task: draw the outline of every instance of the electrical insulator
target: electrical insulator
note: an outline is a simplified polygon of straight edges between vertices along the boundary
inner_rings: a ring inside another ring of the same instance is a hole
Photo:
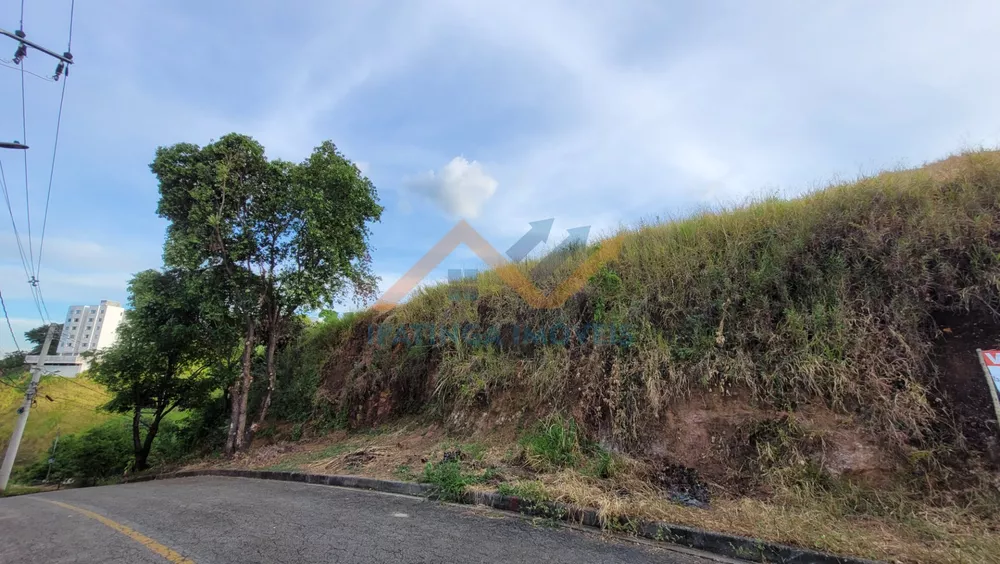
[[[27,54],[27,50],[26,45],[22,43],[17,49],[13,58],[14,64],[19,64]]]

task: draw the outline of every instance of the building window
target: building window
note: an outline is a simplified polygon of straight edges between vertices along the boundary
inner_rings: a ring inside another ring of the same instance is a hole
[[[73,321],[75,322],[79,322],[79,318],[74,318]]]
[[[75,330],[73,331],[77,330],[77,327],[79,326],[74,326],[76,325],[72,326],[72,330]]]

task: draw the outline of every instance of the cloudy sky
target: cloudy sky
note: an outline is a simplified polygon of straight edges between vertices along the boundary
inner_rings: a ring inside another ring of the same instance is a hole
[[[752,194],[800,191],[888,167],[920,164],[965,148],[1000,144],[1000,4],[992,1],[930,2],[911,0],[869,2],[518,0],[219,2],[145,3],[111,0],[77,5],[71,46],[76,61],[68,81],[39,277],[48,311],[58,322],[69,305],[125,298],[125,285],[132,272],[160,265],[165,222],[156,216],[157,185],[148,167],[156,147],[184,141],[202,144],[236,130],[262,141],[271,156],[300,161],[324,139],[331,139],[374,180],[387,211],[373,233],[375,267],[387,288],[461,218],[465,218],[499,249],[506,249],[537,220],[556,218],[549,244],[557,244],[573,226],[591,225],[595,235],[645,219],[682,216],[701,207],[738,201]],[[32,253],[37,259],[61,83],[26,75],[26,138],[21,129],[21,72],[0,66],[0,140],[27,140],[27,199],[30,205]],[[24,274],[7,210],[0,208],[0,286],[17,335],[41,322]],[[24,26],[29,38],[62,52],[68,40],[69,0],[26,0]],[[15,220],[28,253],[24,164],[20,152],[0,151]],[[43,76],[52,75],[54,61],[31,51],[24,68]],[[0,5],[0,28],[18,28],[19,2]],[[467,252],[456,252],[441,268],[476,268],[479,263]],[[0,37],[0,64],[8,65],[16,44]],[[11,337],[3,328],[0,349],[12,350]]]

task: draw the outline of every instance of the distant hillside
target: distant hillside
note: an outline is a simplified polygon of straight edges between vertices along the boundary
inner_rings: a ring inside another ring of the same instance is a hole
[[[117,416],[98,411],[97,407],[106,401],[106,394],[102,386],[84,377],[70,379],[54,376],[45,376],[40,380],[36,404],[32,409],[18,453],[17,466],[36,462],[51,446],[58,431],[62,436],[87,430]],[[17,379],[20,390],[0,385],[0,451],[5,451],[17,416],[16,411],[23,400],[23,391],[30,379],[26,371]]]

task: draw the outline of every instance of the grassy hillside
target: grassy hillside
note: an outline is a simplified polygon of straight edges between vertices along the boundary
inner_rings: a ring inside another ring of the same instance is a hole
[[[647,439],[642,432],[675,403],[697,394],[723,395],[778,410],[813,404],[854,417],[899,446],[926,438],[944,414],[932,401],[936,372],[931,353],[940,334],[935,315],[981,316],[1000,311],[1000,157],[994,152],[972,152],[917,170],[886,173],[822,190],[794,200],[768,199],[734,209],[705,213],[689,219],[622,231],[615,238],[566,253],[565,262],[549,269],[533,264],[513,266],[543,289],[552,290],[600,247],[620,243],[620,250],[559,308],[533,309],[503,280],[503,272],[487,272],[472,282],[478,299],[453,301],[454,289],[447,284],[429,288],[387,314],[362,316],[353,335],[327,363],[323,397],[332,399],[332,410],[362,421],[434,405],[446,411],[472,406],[486,407],[501,396],[513,394],[525,408],[579,412],[587,428],[623,449],[640,448]],[[626,327],[633,346],[586,342],[516,344],[507,338],[517,327],[580,327],[594,323]],[[444,340],[418,342],[413,325],[469,328],[474,336],[501,335],[486,347]],[[366,344],[373,322],[396,339]]]
[[[350,453],[345,469],[358,468],[365,455],[378,460],[443,428],[448,441],[496,446],[464,458],[442,443],[437,453],[417,452],[412,460],[426,461],[425,478],[435,480],[446,464],[455,490],[475,485],[599,507],[602,517],[649,517],[856,555],[911,562],[980,562],[1000,551],[995,517],[1000,511],[1000,445],[987,385],[973,351],[1000,347],[1000,152],[969,152],[919,169],[888,172],[819,190],[792,200],[771,198],[678,221],[642,225],[585,247],[560,250],[544,259],[481,274],[474,280],[428,287],[389,312],[368,311],[321,333],[312,358],[292,348],[282,385],[288,390],[298,374],[316,374],[309,358],[322,361],[311,425],[372,427],[412,413],[425,428],[414,436],[395,437],[380,450]],[[526,299],[526,280],[546,293],[562,293],[559,307],[540,307]],[[692,497],[711,506],[708,511],[675,503]],[[319,460],[318,468],[337,467],[338,461]],[[405,459],[396,470],[413,470]]]
[[[100,385],[84,377],[70,379],[53,376],[45,376],[40,380],[37,401],[31,412],[18,453],[17,466],[36,462],[50,447],[58,431],[63,436],[84,431],[117,416],[98,411],[97,407],[106,401],[106,394]],[[5,450],[17,416],[16,411],[23,400],[23,390],[30,378],[25,372],[18,379],[19,386],[17,390],[7,386],[0,386],[0,449]]]

